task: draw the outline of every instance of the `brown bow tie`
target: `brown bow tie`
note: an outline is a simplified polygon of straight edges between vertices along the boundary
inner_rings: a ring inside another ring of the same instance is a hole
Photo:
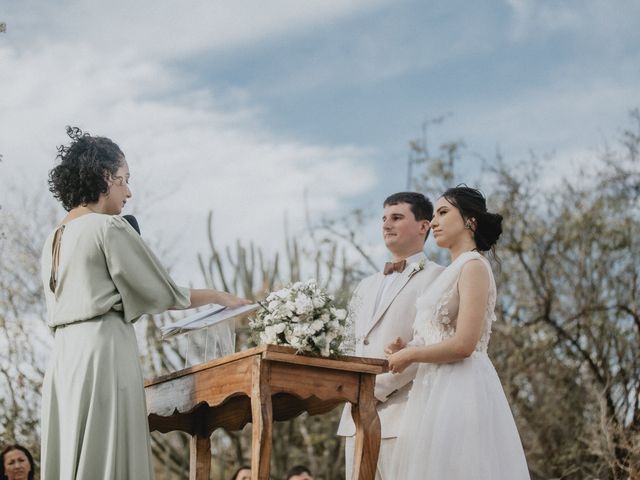
[[[388,275],[394,272],[402,273],[406,267],[406,260],[401,260],[401,261],[393,263],[394,262],[386,262],[384,266],[384,270],[383,271],[384,275]]]

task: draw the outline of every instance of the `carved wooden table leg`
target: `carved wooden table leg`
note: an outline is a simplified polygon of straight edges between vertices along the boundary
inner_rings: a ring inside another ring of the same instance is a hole
[[[356,428],[354,460],[354,467],[352,480],[375,480],[381,437],[381,430],[380,421],[376,409],[376,401],[373,395],[375,380],[375,375],[367,374],[360,374],[360,385],[358,403],[352,406],[352,415]]]
[[[210,476],[211,454],[210,446],[211,446],[209,437],[203,437],[195,435],[190,438],[190,459],[189,480],[209,480]]]
[[[269,480],[272,439],[272,427],[273,419],[271,394],[268,382],[268,375],[260,369],[268,369],[268,364],[264,365],[260,357],[256,357],[253,365],[251,405],[252,415],[252,443],[251,476],[252,480]]]

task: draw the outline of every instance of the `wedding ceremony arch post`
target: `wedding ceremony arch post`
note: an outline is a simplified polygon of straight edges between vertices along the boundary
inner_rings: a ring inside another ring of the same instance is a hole
[[[294,348],[270,345],[262,345],[145,382],[145,389],[150,430],[164,433],[179,430],[191,434],[189,480],[209,480],[211,460],[210,437],[215,429],[224,428],[230,431],[240,430],[248,423],[252,423],[251,480],[268,480],[270,468],[272,422],[288,420],[306,411],[311,415],[326,413],[344,402],[350,402],[356,427],[356,444],[353,480],[374,480],[380,444],[380,423],[375,406],[374,387],[376,375],[387,371],[387,360],[345,356],[336,359],[296,355]]]

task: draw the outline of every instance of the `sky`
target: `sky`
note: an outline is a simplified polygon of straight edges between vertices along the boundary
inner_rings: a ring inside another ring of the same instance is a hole
[[[5,209],[20,209],[13,201],[16,185],[25,196],[47,195],[47,172],[55,163],[56,146],[66,141],[64,126],[75,125],[95,135],[109,136],[121,146],[130,164],[134,197],[124,213],[136,213],[146,236],[171,247],[170,263],[180,263],[179,276],[194,277],[195,251],[206,251],[205,217],[213,209],[215,236],[221,246],[239,239],[273,250],[282,248],[284,217],[294,234],[305,229],[305,197],[312,219],[339,216],[356,207],[369,207],[375,214],[385,196],[406,188],[408,142],[420,135],[422,123],[444,115],[445,122],[428,130],[431,143],[462,139],[467,146],[459,167],[473,181],[479,172],[481,159],[490,160],[498,149],[508,162],[522,161],[532,154],[554,156],[554,171],[542,175],[571,174],[576,165],[589,160],[606,142],[615,142],[628,120],[628,111],[640,105],[640,3],[635,0],[542,0],[446,1],[324,0],[226,1],[112,0],[108,2],[67,0],[0,0],[0,21],[8,25],[0,37],[0,200]],[[384,257],[377,220],[364,231],[378,257]]]

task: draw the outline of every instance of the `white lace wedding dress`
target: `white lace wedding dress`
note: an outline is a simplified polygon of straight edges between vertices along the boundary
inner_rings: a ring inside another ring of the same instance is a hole
[[[447,364],[421,364],[411,390],[394,453],[393,480],[517,480],[530,478],[520,438],[500,381],[487,353],[496,298],[495,284],[488,261],[477,252],[468,252],[461,255],[449,266],[417,301],[417,313],[414,327],[416,337],[422,337],[426,345],[438,343],[454,335],[459,303],[457,284],[463,264],[473,259],[480,259],[490,271],[490,290],[482,336],[473,354],[464,360]]]

